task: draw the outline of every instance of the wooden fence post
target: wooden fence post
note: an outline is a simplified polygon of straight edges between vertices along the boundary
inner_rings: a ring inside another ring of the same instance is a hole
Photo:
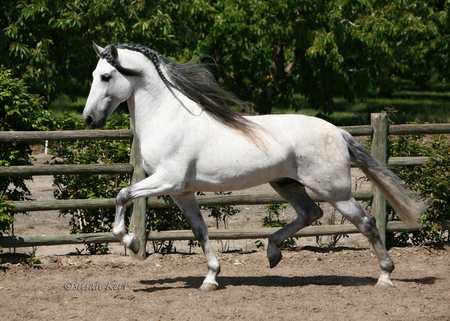
[[[372,138],[371,149],[372,156],[381,163],[387,164],[388,134],[388,119],[387,114],[379,113],[375,114],[371,114],[371,124],[374,130]],[[376,218],[376,223],[383,243],[386,244],[386,226],[387,222],[386,211],[386,200],[379,190],[372,185],[373,191],[372,215]]]
[[[145,260],[146,256],[146,248],[147,238],[146,225],[147,221],[146,214],[146,208],[147,198],[138,198],[133,201],[132,215],[130,221],[130,231],[136,235],[140,241],[139,253],[135,254],[131,251],[131,256],[140,260]],[[146,178],[146,174],[143,168],[139,141],[134,129],[133,125],[131,127],[133,134],[130,156],[130,162],[134,167],[131,183],[132,184],[136,183]]]

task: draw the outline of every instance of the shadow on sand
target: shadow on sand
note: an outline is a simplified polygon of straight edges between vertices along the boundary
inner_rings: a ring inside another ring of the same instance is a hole
[[[377,282],[377,278],[367,277],[341,276],[330,275],[322,275],[318,276],[295,277],[275,276],[247,276],[219,277],[219,290],[225,289],[229,286],[250,286],[273,287],[298,287],[310,285],[327,286],[374,286]],[[178,277],[174,278],[168,278],[156,280],[143,280],[139,283],[150,287],[133,290],[136,292],[140,291],[151,292],[155,292],[165,290],[184,288],[199,288],[203,281],[204,277]],[[412,279],[391,279],[395,281],[423,284],[434,284],[438,278],[432,277]]]

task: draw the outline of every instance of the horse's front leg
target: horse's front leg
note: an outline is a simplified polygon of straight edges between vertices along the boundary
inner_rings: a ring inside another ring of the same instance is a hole
[[[132,233],[127,232],[124,218],[127,204],[136,198],[145,197],[149,197],[172,193],[176,190],[176,184],[169,184],[169,179],[160,176],[160,175],[155,174],[135,184],[126,187],[119,192],[116,198],[116,213],[115,220],[112,232],[125,246],[135,253],[139,252],[140,243],[139,239]]]
[[[184,194],[175,196],[171,196],[172,198],[185,215],[192,229],[194,234],[201,245],[207,262],[208,272],[204,281],[199,290],[202,292],[209,292],[217,289],[218,285],[216,278],[220,271],[220,265],[210,242],[206,225],[193,192],[189,192]]]

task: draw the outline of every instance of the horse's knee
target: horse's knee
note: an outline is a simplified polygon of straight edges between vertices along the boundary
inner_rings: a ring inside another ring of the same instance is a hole
[[[124,206],[130,199],[130,187],[128,186],[124,188],[117,194],[116,199],[116,204],[119,205]]]
[[[112,233],[115,237],[119,237],[123,234],[123,230],[122,232],[121,229],[113,227],[112,232]]]
[[[125,234],[126,230],[124,224],[120,222],[115,222],[112,230],[112,234],[116,237],[120,239],[122,239],[122,236]]]

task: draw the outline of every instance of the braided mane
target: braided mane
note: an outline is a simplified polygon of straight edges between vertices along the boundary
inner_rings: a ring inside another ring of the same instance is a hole
[[[211,115],[218,121],[228,127],[238,130],[247,135],[251,136],[253,140],[257,139],[252,132],[256,125],[242,116],[241,114],[230,108],[230,106],[235,105],[248,109],[246,103],[240,100],[219,85],[210,71],[205,64],[197,63],[198,59],[194,59],[184,64],[179,64],[172,61],[155,51],[144,46],[131,44],[119,44],[115,48],[131,50],[141,53],[153,63],[162,81],[168,86],[180,92],[193,101],[201,105],[203,109]],[[133,76],[140,76],[139,72],[120,66],[111,56],[111,45],[108,45],[101,55],[105,59],[120,72],[126,75]],[[169,79],[167,79],[161,69],[162,65],[167,74]]]

